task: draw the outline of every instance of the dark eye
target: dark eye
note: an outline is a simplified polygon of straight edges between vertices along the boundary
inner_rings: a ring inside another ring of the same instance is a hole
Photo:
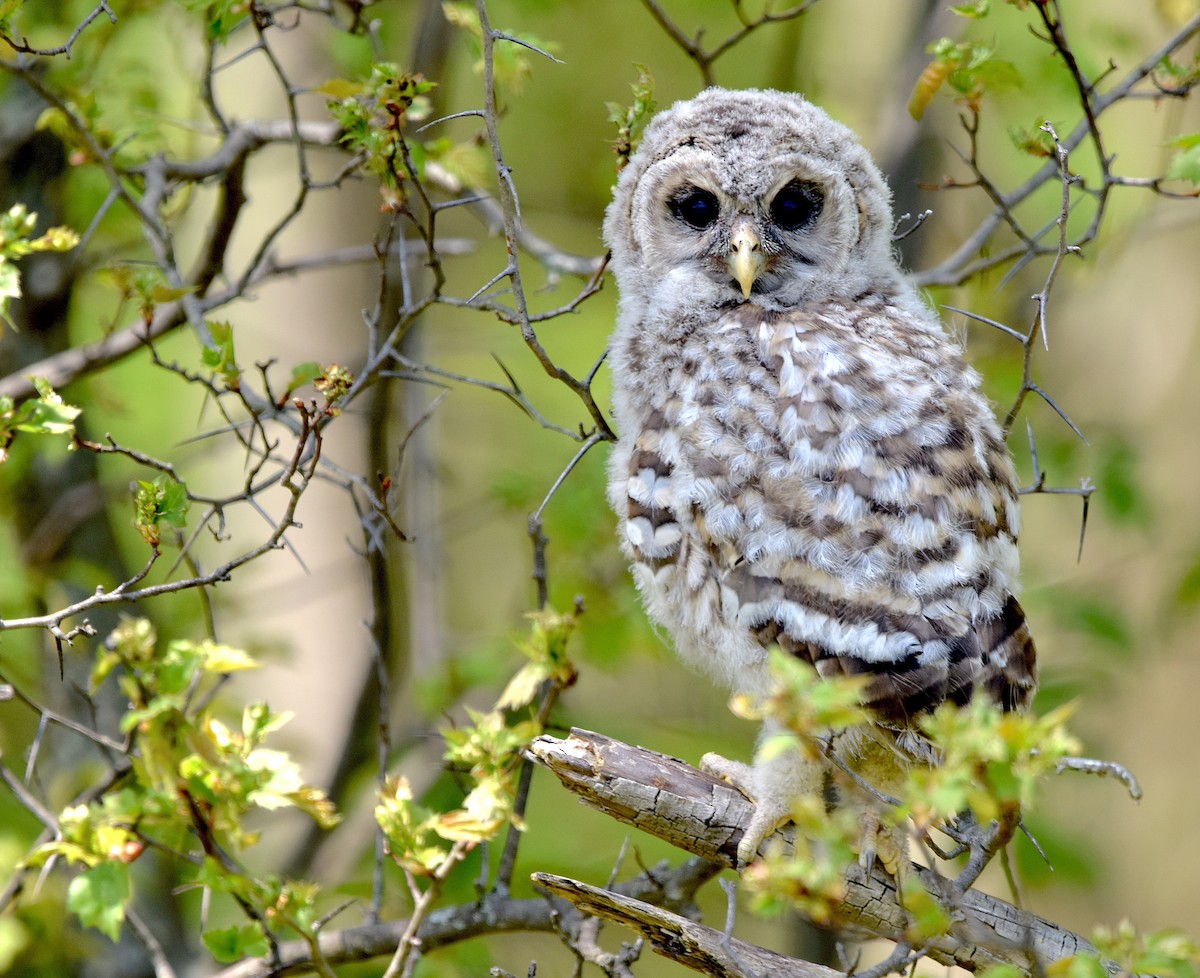
[[[819,215],[823,205],[823,195],[817,187],[797,180],[785,185],[775,196],[770,206],[770,213],[775,223],[786,231],[796,231],[810,224]]]
[[[719,203],[714,193],[696,187],[687,187],[671,199],[668,206],[673,215],[697,230],[706,228],[716,221],[719,213]]]

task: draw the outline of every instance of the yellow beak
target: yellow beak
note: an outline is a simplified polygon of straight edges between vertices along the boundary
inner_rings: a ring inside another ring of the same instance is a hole
[[[750,226],[748,221],[737,227],[731,239],[731,250],[726,260],[730,273],[739,284],[745,297],[750,298],[752,285],[763,272],[765,265],[765,259],[762,253],[760,239]]]

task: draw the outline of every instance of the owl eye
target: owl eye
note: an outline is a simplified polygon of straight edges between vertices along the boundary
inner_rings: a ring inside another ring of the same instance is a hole
[[[775,223],[786,231],[796,231],[808,225],[820,214],[823,204],[823,196],[820,190],[812,184],[804,183],[797,180],[787,184],[777,193],[770,205],[771,216]]]
[[[707,228],[715,222],[719,214],[719,204],[716,196],[712,192],[695,187],[688,187],[673,197],[668,205],[672,214],[692,227],[699,230]]]

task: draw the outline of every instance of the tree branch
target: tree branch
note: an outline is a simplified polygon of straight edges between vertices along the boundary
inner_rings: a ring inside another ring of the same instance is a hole
[[[532,878],[536,884],[556,896],[568,901],[582,913],[616,922],[641,935],[659,954],[713,978],[754,978],[761,975],[770,975],[774,978],[846,978],[843,972],[767,950],[648,903],[564,877],[535,872]]]
[[[543,736],[533,742],[529,752],[587,805],[704,858],[731,868],[736,864],[737,847],[754,807],[737,789],[678,760],[588,731],[573,729],[566,740]],[[941,963],[974,969],[1004,961],[1033,976],[1045,965],[1077,953],[1096,953],[1091,944],[1079,935],[995,897],[973,890],[957,895],[946,880],[930,869],[913,865],[913,872],[929,892],[935,895],[954,920],[950,933],[934,938],[927,947],[928,956]],[[898,898],[895,881],[877,865],[869,877],[854,871],[846,880],[847,894],[834,919],[834,927],[857,937],[877,937],[905,943],[911,919]]]
[[[415,935],[423,953],[483,935],[519,932],[553,933],[559,930],[577,930],[582,919],[568,904],[548,897],[512,898],[493,893],[477,901],[437,909],[427,916]],[[675,910],[687,910],[697,889],[720,871],[720,866],[693,858],[674,869],[659,864],[631,880],[613,887],[612,893],[650,902]],[[320,933],[319,950],[330,965],[365,960],[392,954],[410,925],[407,919]],[[243,960],[218,973],[217,978],[273,978],[312,970],[312,950],[303,939],[280,943],[276,962],[261,958]]]

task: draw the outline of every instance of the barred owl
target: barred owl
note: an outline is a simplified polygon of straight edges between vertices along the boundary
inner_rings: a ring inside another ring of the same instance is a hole
[[[777,645],[824,676],[863,675],[870,725],[836,741],[845,762],[886,792],[909,764],[931,760],[916,719],[948,700],[962,705],[978,692],[1008,709],[1024,708],[1036,687],[1035,652],[1016,593],[1019,509],[1013,465],[976,373],[896,263],[889,187],[853,133],[799,96],[779,92],[710,89],[655,116],[619,181],[603,226],[621,299],[610,351],[618,441],[610,462],[609,497],[619,517],[619,535],[650,617],[670,633],[681,658],[735,689],[759,697],[771,687],[766,650]],[[706,765],[742,786],[757,808],[738,855],[746,863],[804,792],[821,791],[820,767],[787,754],[746,767],[709,754]],[[883,855],[868,833],[869,813],[863,813],[865,859]]]

